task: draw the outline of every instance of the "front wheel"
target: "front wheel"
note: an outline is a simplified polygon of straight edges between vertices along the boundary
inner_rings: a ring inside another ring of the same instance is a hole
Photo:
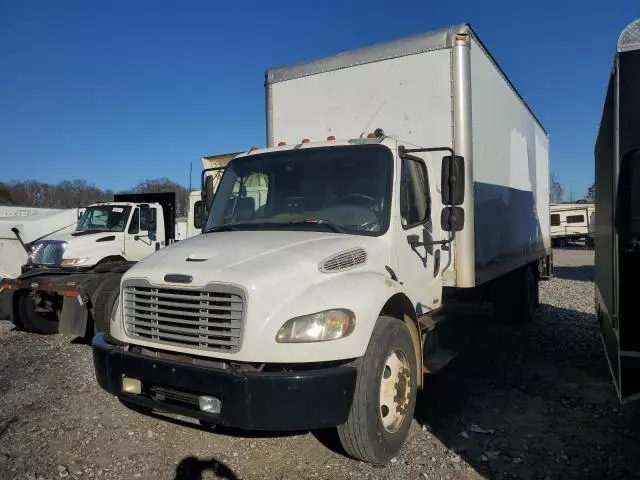
[[[121,276],[119,275],[107,278],[97,287],[92,296],[93,331],[88,330],[87,334],[93,333],[93,336],[99,332],[109,333],[110,319],[119,294],[119,289]]]
[[[418,371],[414,347],[410,333],[404,323],[398,319],[382,316],[378,319],[364,356],[356,360],[357,374],[357,381],[351,410],[346,423],[338,427],[338,433],[342,446],[349,455],[362,461],[377,464],[385,464],[400,451],[408,434],[411,424],[416,401]]]

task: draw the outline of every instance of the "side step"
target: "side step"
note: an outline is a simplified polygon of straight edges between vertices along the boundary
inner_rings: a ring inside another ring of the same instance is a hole
[[[473,332],[479,327],[477,317],[479,308],[477,305],[459,304],[431,315],[422,315],[417,319],[421,330],[423,346],[423,373],[434,373],[443,368],[458,355],[458,353],[464,351],[468,343],[473,341],[474,336]]]
[[[458,352],[451,350],[439,349],[434,352],[430,354],[428,354],[423,363],[423,373],[434,373],[444,367],[452,360],[457,356]]]

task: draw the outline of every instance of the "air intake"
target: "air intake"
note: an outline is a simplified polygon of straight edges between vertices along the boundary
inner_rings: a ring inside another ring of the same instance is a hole
[[[320,262],[319,267],[320,272],[325,273],[333,273],[345,271],[355,268],[366,263],[367,259],[367,254],[365,250],[359,247],[355,247],[333,255]]]

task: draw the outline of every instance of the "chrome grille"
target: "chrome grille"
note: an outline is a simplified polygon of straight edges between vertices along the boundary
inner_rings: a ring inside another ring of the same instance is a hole
[[[125,285],[123,290],[125,331],[129,337],[161,344],[173,345],[187,348],[214,351],[234,352],[240,348],[243,313],[243,297],[237,289],[229,287],[216,285],[210,290],[194,290],[171,288],[157,288],[153,286]]]
[[[29,263],[35,265],[58,266],[60,265],[64,251],[66,247],[66,242],[54,240],[41,240],[35,244],[29,258]]]

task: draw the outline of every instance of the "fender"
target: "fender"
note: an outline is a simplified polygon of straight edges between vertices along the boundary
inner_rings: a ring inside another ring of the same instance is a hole
[[[295,298],[284,304],[270,316],[273,320],[268,323],[263,332],[267,338],[274,339],[281,326],[291,318],[314,313],[331,308],[346,308],[354,312],[356,320],[354,332],[343,339],[324,342],[296,344],[280,344],[280,349],[287,350],[289,358],[298,355],[308,361],[318,361],[352,359],[364,355],[376,322],[388,301],[396,294],[406,294],[401,284],[389,278],[388,275],[369,271],[355,271],[341,274],[328,274],[326,281],[311,286]]]

